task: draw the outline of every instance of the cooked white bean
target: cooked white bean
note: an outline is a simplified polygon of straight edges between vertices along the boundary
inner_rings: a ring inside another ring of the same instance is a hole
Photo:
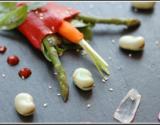
[[[23,116],[28,116],[33,114],[35,110],[35,106],[33,98],[30,94],[26,93],[20,93],[16,95],[15,100],[15,107],[17,112]]]
[[[143,37],[141,36],[135,37],[137,36],[124,35],[126,36],[122,36],[119,40],[119,46],[124,49],[136,51],[144,50],[143,49],[145,45],[145,42]]]
[[[94,85],[94,81],[92,75],[90,71],[84,68],[79,68],[75,70],[73,74],[73,80],[76,86],[82,90],[87,91],[87,90],[91,90],[92,89]]]
[[[142,9],[146,10],[149,9],[153,9],[155,4],[155,1],[139,1],[135,2],[132,2],[132,6],[138,9]]]

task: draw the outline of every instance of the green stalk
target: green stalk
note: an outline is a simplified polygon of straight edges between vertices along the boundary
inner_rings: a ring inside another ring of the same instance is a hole
[[[102,77],[104,78],[107,76],[105,75],[110,75],[110,72],[109,71],[107,62],[94,50],[83,38],[79,43],[79,44],[87,53],[88,54],[95,65]]]
[[[96,24],[95,23],[107,24],[122,25],[126,25],[128,27],[136,27],[140,25],[140,21],[138,19],[134,19],[130,18],[126,19],[112,18],[99,18],[90,16],[78,15],[76,18],[80,20],[83,20],[85,22]]]
[[[61,95],[62,96],[64,101],[67,101],[68,99],[69,92],[69,88],[67,80],[67,77],[64,69],[59,59],[59,58],[56,48],[56,43],[57,37],[52,35],[53,36],[49,35],[51,36],[47,36],[43,41],[43,47],[44,51],[43,52],[46,58],[52,63],[57,74],[57,78],[59,82]]]

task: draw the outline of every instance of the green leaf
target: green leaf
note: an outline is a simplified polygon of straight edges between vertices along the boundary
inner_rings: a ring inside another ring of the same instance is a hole
[[[34,2],[28,5],[28,11],[34,10],[39,8],[47,4],[43,2]]]
[[[41,49],[44,56],[50,63],[51,61],[51,60],[48,54],[48,52],[44,45],[44,43],[42,43]]]
[[[23,5],[25,6],[21,6],[15,9],[14,10],[7,13],[3,16],[0,18],[0,30],[10,30],[16,28],[26,19],[27,13],[27,6]]]
[[[75,27],[79,29],[79,31],[83,33],[84,34],[84,38],[87,40],[91,40],[93,35],[92,30],[92,28],[96,25],[93,23],[86,23],[81,20],[77,19],[73,19],[71,22],[71,24]]]
[[[16,7],[16,2],[0,2],[0,12],[1,14],[4,13],[8,12],[15,9]]]
[[[84,36],[85,41],[86,40],[90,40],[89,41],[91,40],[93,36],[92,27],[91,26],[87,26],[87,27],[78,28],[80,32],[82,32]]]

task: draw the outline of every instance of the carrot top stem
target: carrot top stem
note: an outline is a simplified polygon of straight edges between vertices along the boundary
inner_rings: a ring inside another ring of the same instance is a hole
[[[79,43],[79,44],[87,53],[90,57],[93,62],[101,75],[103,78],[107,75],[105,74],[110,75],[110,73],[108,69],[108,65],[106,61],[91,47],[83,38]]]

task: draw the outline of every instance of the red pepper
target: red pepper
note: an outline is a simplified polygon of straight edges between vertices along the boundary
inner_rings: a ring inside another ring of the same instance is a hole
[[[71,18],[79,13],[79,11],[68,7],[51,2],[48,3],[42,7],[36,10],[32,11],[29,12],[27,18],[18,28],[20,32],[24,34],[24,35],[35,48],[40,49],[41,49],[41,42],[43,41],[44,37],[50,34],[53,34],[57,32],[63,21],[64,20],[71,19]]]

